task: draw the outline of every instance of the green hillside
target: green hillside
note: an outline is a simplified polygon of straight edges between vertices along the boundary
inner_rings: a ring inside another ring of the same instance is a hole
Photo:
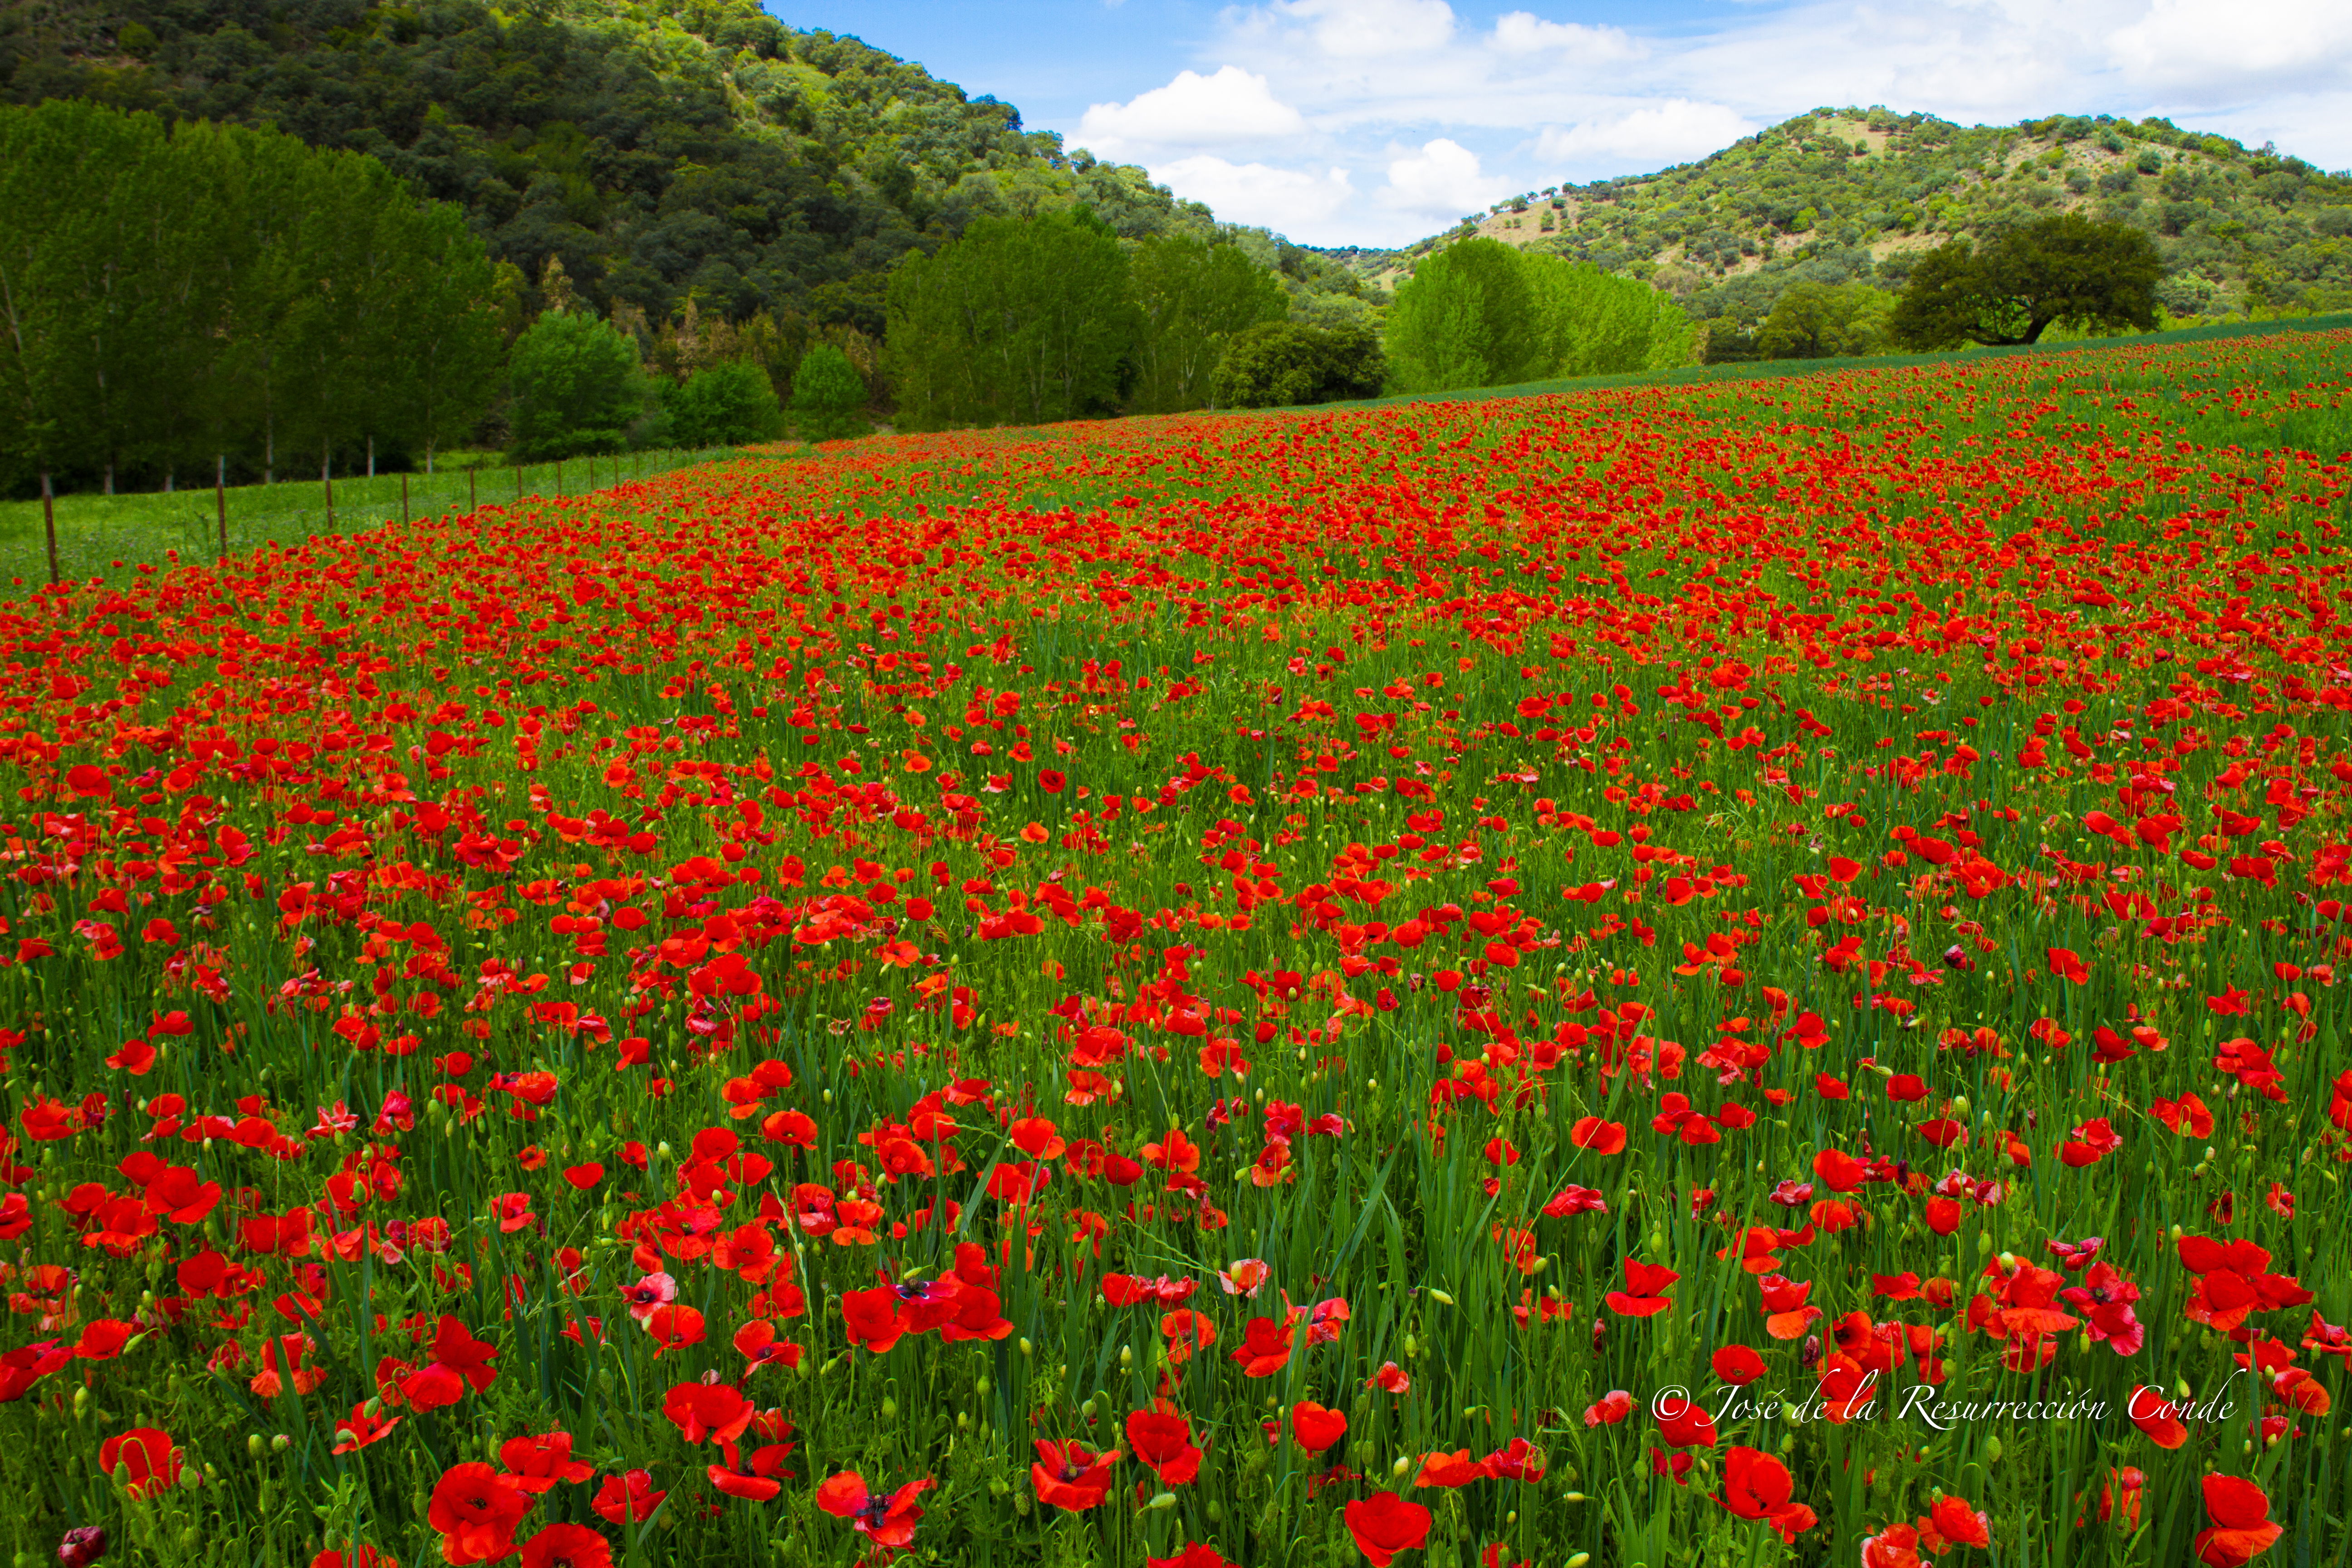
[[[1211,212],[1152,184],[1143,170],[1066,154],[1057,135],[1025,131],[1013,106],[977,97],[852,37],[786,27],[748,0],[542,0],[520,5],[312,0],[52,0],[0,11],[0,100],[79,97],[166,116],[275,125],[313,144],[373,153],[422,193],[464,205],[495,259],[509,266],[518,320],[541,309],[551,273],[598,310],[667,323],[693,304],[701,318],[742,322],[763,315],[879,336],[886,272],[909,248],[935,248],[977,216],[1087,206],[1122,236],[1220,230]],[[1351,276],[1258,232],[1226,230],[1302,296],[1356,288]]]
[[[1333,253],[1367,277],[1394,279],[1435,247],[1475,233],[1643,276],[1679,299],[1694,318],[1754,323],[1797,280],[1899,288],[1916,256],[1958,235],[1981,237],[2037,216],[2072,211],[2142,226],[2153,235],[2168,270],[2159,302],[2175,317],[2208,317],[2247,310],[2319,310],[2352,306],[2352,174],[2324,173],[2294,157],[2152,121],[2061,116],[2005,127],[1962,127],[1928,115],[1850,109],[1816,110],[1765,131],[1703,160],[1648,174],[1528,193],[1403,251]]]

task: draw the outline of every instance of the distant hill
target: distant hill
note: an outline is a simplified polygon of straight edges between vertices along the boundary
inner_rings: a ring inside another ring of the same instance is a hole
[[[1530,192],[1404,250],[1335,252],[1367,279],[1394,285],[1423,254],[1473,233],[1643,276],[1678,298],[1696,319],[1756,322],[1790,284],[1801,279],[1899,288],[1916,255],[1958,235],[1982,237],[2045,214],[2074,211],[2143,226],[2154,236],[2168,271],[2159,300],[2176,316],[2219,315],[2245,306],[2321,310],[2352,304],[2352,175],[2324,173],[2297,158],[2151,121],[2060,116],[2004,127],[1962,127],[1928,115],[1850,109],[1816,110],[1766,130],[1706,159],[1649,174]]]
[[[541,0],[495,7],[461,0],[382,5],[360,0],[46,0],[0,10],[0,101],[75,96],[179,118],[273,124],[313,144],[372,153],[424,194],[463,205],[496,259],[513,266],[519,314],[536,313],[551,259],[567,287],[604,313],[618,304],[659,323],[687,310],[739,322],[766,311],[879,336],[887,270],[910,247],[936,248],[977,216],[1087,206],[1122,236],[1219,232],[1240,242],[1308,305],[1357,291],[1352,274],[1255,231],[1224,228],[1204,205],[1178,200],[1139,169],[1066,153],[1057,135],[1025,131],[1015,108],[960,89],[852,37],[785,26],[748,0]]]

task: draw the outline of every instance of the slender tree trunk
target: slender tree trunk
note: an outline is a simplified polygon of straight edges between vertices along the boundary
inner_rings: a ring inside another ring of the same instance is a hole
[[[410,512],[408,475],[404,470],[400,477],[402,512],[404,526],[410,521]]]
[[[428,479],[435,475],[435,444],[429,439],[426,446],[427,473]]]
[[[113,459],[110,455],[104,465],[103,493],[110,498],[115,494],[115,467]]]
[[[167,466],[164,489],[164,493],[169,494],[175,493],[175,470],[172,466]]]
[[[275,486],[274,435],[274,414],[265,411],[265,486]]]
[[[334,515],[331,474],[331,446],[328,445],[322,450],[322,482],[327,520],[329,526],[332,526]]]
[[[372,481],[376,476],[375,453],[375,444],[372,435],[367,440],[367,478]]]
[[[50,472],[45,468],[40,474],[43,500],[49,583],[55,586],[60,580],[58,545],[54,516],[54,500]]]
[[[221,556],[225,559],[228,550],[225,490],[225,454],[216,453],[215,499]]]

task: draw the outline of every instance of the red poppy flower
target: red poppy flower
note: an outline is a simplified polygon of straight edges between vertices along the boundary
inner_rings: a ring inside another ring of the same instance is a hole
[[[555,1431],[510,1438],[499,1447],[499,1461],[525,1490],[535,1493],[548,1491],[560,1482],[576,1484],[588,1480],[594,1473],[593,1467],[572,1458],[572,1438],[567,1431]]]
[[[2192,1545],[2200,1562],[2209,1568],[2240,1568],[2268,1550],[2283,1533],[2283,1528],[2267,1518],[2271,1500],[2253,1481],[2239,1477],[2208,1474],[2201,1482],[2206,1510],[2215,1522],[2197,1535]]]
[[[1131,1412],[1126,1419],[1125,1429],[1130,1453],[1168,1485],[1186,1485],[1196,1479],[1204,1452],[1192,1443],[1189,1419],[1177,1413],[1154,1410]]]
[[[1344,1510],[1345,1521],[1357,1547],[1375,1568],[1387,1568],[1399,1552],[1424,1546],[1433,1517],[1430,1510],[1391,1491],[1381,1491],[1365,1500],[1348,1502]]]
[[[590,1504],[595,1512],[614,1524],[642,1523],[650,1519],[667,1493],[652,1489],[650,1472],[635,1468],[623,1474],[608,1474]]]
[[[1311,1402],[1302,1401],[1292,1406],[1291,1424],[1294,1436],[1301,1447],[1310,1454],[1320,1454],[1340,1440],[1348,1429],[1348,1418],[1344,1413]]]
[[[1654,1410],[1662,1440],[1671,1447],[1712,1447],[1718,1439],[1710,1412],[1681,1394],[1668,1394],[1658,1399]]]
[[[1612,1390],[1603,1395],[1601,1400],[1587,1407],[1583,1415],[1584,1425],[1589,1428],[1622,1423],[1630,1416],[1633,1409],[1633,1402],[1630,1394],[1622,1390]]]
[[[1544,1205],[1541,1211],[1545,1215],[1559,1218],[1589,1212],[1606,1215],[1608,1210],[1604,1196],[1600,1191],[1570,1184]]]
[[[706,1468],[707,1478],[721,1493],[754,1501],[764,1501],[773,1499],[781,1490],[781,1483],[773,1479],[740,1473],[721,1465],[711,1465]]]
[[[350,1415],[334,1423],[334,1429],[340,1435],[331,1451],[336,1454],[350,1453],[382,1440],[399,1426],[404,1418],[399,1416],[384,1419],[369,1412],[367,1401],[353,1405]]]
[[[1718,1379],[1731,1386],[1744,1386],[1764,1374],[1768,1365],[1754,1349],[1743,1344],[1731,1344],[1718,1349],[1711,1358],[1711,1367]]]
[[[841,1299],[849,1343],[878,1355],[890,1351],[907,1332],[907,1325],[900,1320],[898,1292],[884,1286],[869,1289],[843,1292]]]
[[[596,1530],[577,1523],[553,1522],[544,1526],[521,1544],[520,1568],[611,1568],[613,1559],[609,1542]]]
[[[1734,1446],[1725,1455],[1725,1486],[1719,1500],[1726,1509],[1740,1518],[1763,1521],[1788,1543],[1818,1522],[1811,1508],[1790,1501],[1793,1478],[1777,1457],[1753,1448]]]
[[[1612,1311],[1629,1317],[1649,1317],[1664,1311],[1673,1305],[1672,1299],[1662,1292],[1681,1277],[1675,1271],[1661,1265],[1643,1263],[1629,1258],[1622,1260],[1626,1289],[1608,1291],[1603,1300]]]
[[[497,1561],[514,1552],[514,1529],[533,1501],[510,1476],[499,1474],[486,1463],[471,1461],[451,1467],[437,1481],[427,1510],[428,1523],[444,1536],[443,1555],[453,1566]]]
[[[1452,1453],[1434,1452],[1425,1456],[1412,1485],[1417,1487],[1459,1488],[1492,1476],[1483,1462],[1471,1459],[1468,1449],[1465,1448]]]
[[[1099,1506],[1109,1489],[1111,1470],[1121,1457],[1117,1451],[1097,1455],[1076,1440],[1036,1441],[1037,1460],[1032,1467],[1032,1479],[1039,1501],[1066,1510],[1081,1511]]]
[[[1571,1127],[1570,1140],[1572,1146],[1601,1155],[1612,1155],[1621,1152],[1626,1145],[1626,1131],[1622,1123],[1609,1122],[1593,1116],[1586,1116],[1577,1121]]]
[[[139,1427],[105,1440],[100,1449],[100,1468],[110,1477],[122,1476],[131,1498],[142,1499],[175,1485],[181,1470],[181,1456],[168,1434],[158,1428]]]
[[[754,1413],[751,1401],[733,1386],[689,1382],[674,1385],[664,1397],[664,1414],[677,1426],[686,1442],[694,1443],[708,1439],[724,1445],[735,1443],[749,1425]]]
[[[1250,1319],[1245,1330],[1244,1342],[1232,1352],[1232,1359],[1241,1363],[1244,1377],[1257,1378],[1269,1376],[1287,1364],[1291,1355],[1295,1331],[1267,1316]]]
[[[1940,1542],[1954,1545],[1989,1548],[1990,1544],[1990,1524],[1989,1515],[1974,1510],[1964,1499],[1948,1494],[1935,1500],[1924,1523]]]
[[[845,1520],[877,1546],[901,1552],[910,1546],[917,1522],[925,1512],[914,1500],[936,1483],[929,1478],[913,1481],[888,1494],[870,1493],[857,1471],[837,1473],[820,1483],[816,1492],[816,1503],[824,1511]]]
[[[1214,1547],[1203,1542],[1188,1542],[1179,1553],[1171,1557],[1145,1557],[1146,1568],[1234,1568]]]

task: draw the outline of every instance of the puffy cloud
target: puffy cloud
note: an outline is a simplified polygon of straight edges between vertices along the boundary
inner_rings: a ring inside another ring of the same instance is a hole
[[[1151,175],[1182,198],[1205,203],[1224,221],[1262,226],[1299,238],[1343,244],[1346,223],[1335,234],[1329,221],[1351,205],[1356,196],[1348,171],[1335,166],[1321,174],[1281,168],[1256,162],[1238,164],[1213,155],[1202,154],[1150,165]]]
[[[1389,162],[1387,183],[1375,193],[1376,200],[1393,213],[1442,224],[1486,206],[1512,192],[1509,181],[1483,174],[1478,155],[1448,137],[1430,141],[1416,153],[1402,153]]]
[[[1594,63],[1637,59],[1648,52],[1646,46],[1619,27],[1554,22],[1524,11],[1514,11],[1498,19],[1492,36],[1493,47],[1510,56],[1559,54]]]
[[[1621,27],[1562,20],[1567,7],[1531,0],[1469,20],[1443,0],[1237,0],[1220,12],[1195,69],[1127,103],[1094,104],[1070,139],[1105,154],[1136,159],[1227,216],[1263,223],[1313,243],[1399,244],[1425,236],[1502,196],[1557,181],[1643,172],[1704,156],[1761,127],[1821,105],[1879,105],[1968,122],[2002,123],[2058,111],[2168,116],[2183,126],[2277,145],[2327,168],[2352,164],[2352,0],[1764,0]]]
[[[2116,64],[2136,82],[2194,93],[2200,89],[2228,90],[2328,80],[2340,87],[2352,64],[2352,8],[2339,0],[2154,0],[2141,17],[2112,33],[2109,42]]]
[[[1759,127],[1723,105],[1676,98],[1604,119],[1589,121],[1564,128],[1547,128],[1537,140],[1534,153],[1545,163],[1574,167],[1667,164],[1703,156],[1751,133]]]
[[[1166,86],[1144,92],[1126,103],[1092,104],[1082,119],[1072,141],[1108,158],[1139,157],[1158,151],[1286,142],[1304,133],[1307,126],[1297,110],[1275,98],[1265,78],[1227,64],[1209,77],[1183,69]]]
[[[1325,55],[1343,59],[1421,55],[1451,44],[1456,28],[1455,17],[1446,0],[1275,0],[1267,14],[1283,22],[1300,25],[1315,47]]]

